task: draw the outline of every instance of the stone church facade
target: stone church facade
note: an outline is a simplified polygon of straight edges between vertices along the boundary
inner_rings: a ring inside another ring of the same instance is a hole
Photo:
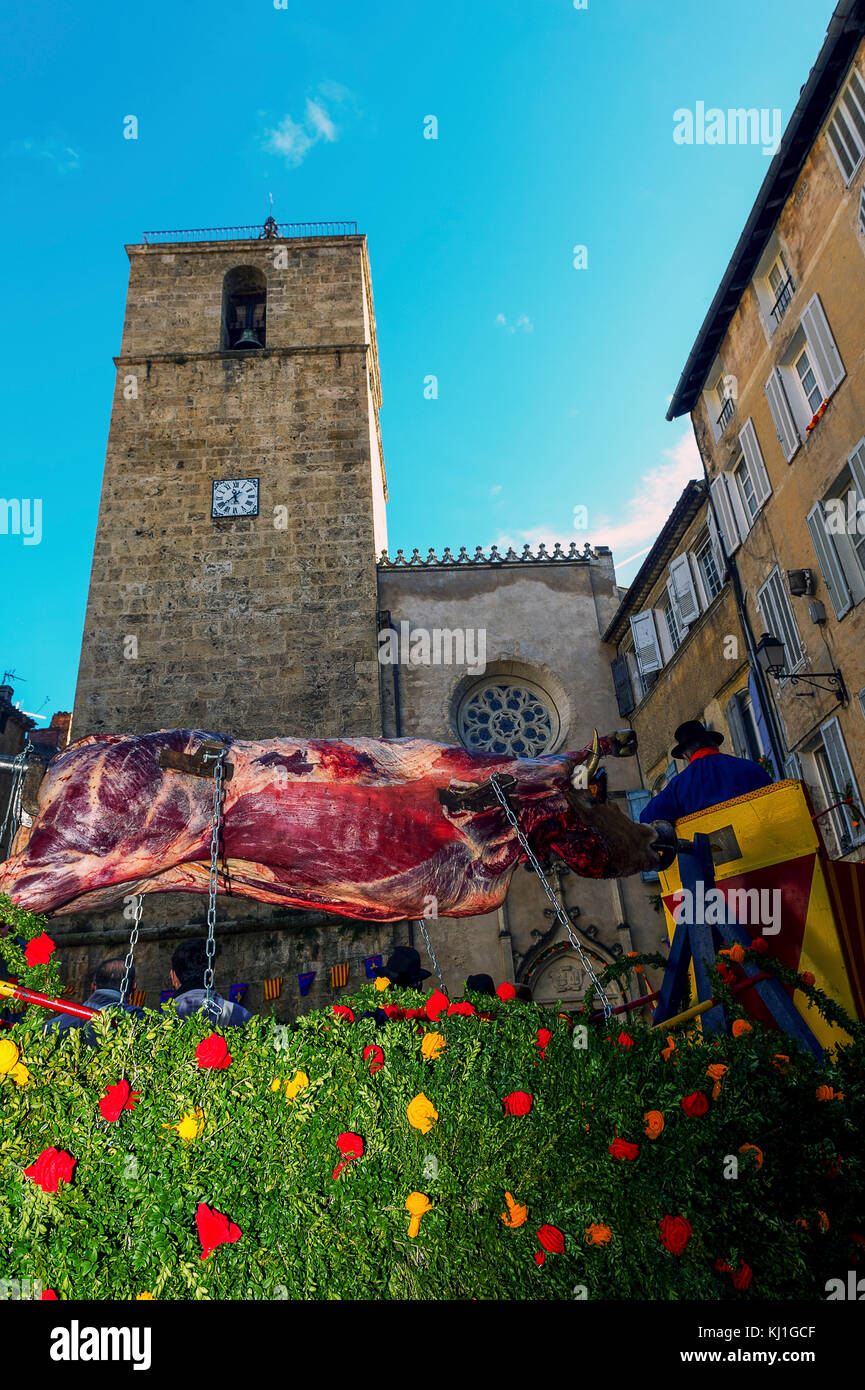
[[[621,599],[609,549],[468,552],[388,557],[377,340],[366,238],[347,225],[275,226],[218,234],[164,234],[129,248],[130,278],[70,737],[182,727],[242,737],[422,736],[485,750],[539,753],[578,747],[620,725],[609,667],[616,650],[601,640]],[[348,992],[365,980],[364,959],[413,941],[430,968],[418,923],[375,925],[222,897],[218,904],[216,987],[247,984],[246,1007],[287,1019],[337,998],[329,967],[348,963]],[[480,919],[431,919],[426,925],[446,986],[457,994],[470,972],[525,982],[538,1000],[574,1008],[586,987],[582,967],[530,870],[519,870],[503,909]],[[666,936],[650,899],[658,885],[633,879],[594,882],[555,870],[551,885],[597,965],[631,949],[657,950]],[[204,934],[206,899],[177,894],[147,896],[137,955],[138,983],[152,1006],[167,987],[171,953],[180,938]],[[86,997],[90,973],[100,958],[124,953],[132,910],[55,917],[51,924],[75,999]],[[608,763],[611,796],[635,814],[641,804],[636,760]],[[282,980],[278,1000],[265,1002],[265,980]],[[297,976],[316,974],[302,997]]]

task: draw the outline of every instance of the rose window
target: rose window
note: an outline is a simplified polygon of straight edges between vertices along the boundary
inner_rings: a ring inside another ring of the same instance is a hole
[[[536,757],[551,750],[559,734],[560,721],[552,701],[541,689],[526,681],[513,682],[497,679],[475,685],[465,695],[459,708],[458,724],[461,740],[467,748],[482,752],[520,757]]]

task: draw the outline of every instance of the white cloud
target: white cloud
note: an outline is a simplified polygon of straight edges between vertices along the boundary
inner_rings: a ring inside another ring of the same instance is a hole
[[[265,149],[283,156],[290,168],[296,168],[301,164],[311,148],[321,142],[334,143],[338,136],[338,129],[320,97],[315,99],[307,97],[303,122],[297,122],[287,114],[276,127],[265,132]],[[336,89],[334,84],[326,84],[337,101],[341,99],[335,95]]]
[[[688,481],[704,476],[695,437],[690,428],[671,449],[664,450],[664,461],[643,473],[629,497],[625,498],[616,514],[589,515],[589,527],[579,531],[564,529],[561,523],[568,511],[563,506],[563,517],[557,524],[537,527],[497,538],[499,549],[510,546],[519,551],[526,542],[534,549],[543,541],[551,551],[557,540],[567,549],[573,539],[581,550],[587,540],[593,545],[610,546],[619,568],[648,552]]]
[[[535,327],[527,315],[522,315],[516,320],[514,324],[509,324],[504,314],[498,313],[495,319],[496,325],[504,328],[508,333],[513,334],[518,331],[533,332]]]
[[[64,143],[62,139],[50,137],[43,140],[28,138],[17,141],[7,147],[4,153],[8,156],[33,158],[45,160],[53,166],[57,172],[63,174],[75,171],[80,167],[80,159],[77,151]]]

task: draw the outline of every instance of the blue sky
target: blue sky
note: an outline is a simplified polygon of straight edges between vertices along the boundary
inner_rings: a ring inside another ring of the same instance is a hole
[[[263,222],[270,192],[278,220],[354,219],[369,238],[384,392],[381,421],[390,488],[389,549],[573,540],[612,544],[621,582],[628,582],[672,503],[699,466],[687,420],[665,422],[667,402],[770,160],[757,146],[675,145],[673,112],[705,106],[780,108],[785,125],[826,32],[831,0],[726,0],[725,4],[590,0],[583,11],[567,0],[291,0],[280,10],[269,0],[151,0],[147,6],[59,0],[48,7],[8,0],[0,24],[4,72],[0,137],[0,230],[7,299],[0,349],[5,400],[0,496],[42,499],[42,542],[0,534],[0,667],[21,673],[15,692],[31,712],[72,707],[128,268],[124,248],[148,229]],[[588,530],[573,530],[575,506],[588,507]],[[588,247],[588,268],[574,269],[573,246]],[[422,138],[427,115],[438,117],[438,140]],[[122,138],[127,115],[138,118],[138,140]],[[428,375],[438,377],[438,400],[423,398]]]

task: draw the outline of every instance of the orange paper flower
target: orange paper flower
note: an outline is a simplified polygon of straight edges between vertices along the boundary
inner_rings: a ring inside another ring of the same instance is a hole
[[[446,1043],[444,1036],[436,1031],[425,1035],[421,1044],[421,1052],[424,1058],[428,1060],[434,1060],[438,1058],[445,1049]]]
[[[501,1220],[508,1228],[517,1228],[523,1225],[527,1219],[527,1206],[517,1203],[510,1192],[505,1192],[505,1199],[508,1210],[501,1214]]]
[[[420,1218],[431,1209],[431,1203],[426,1195],[418,1192],[412,1192],[406,1200],[405,1206],[411,1217],[408,1230],[408,1238],[415,1238],[419,1232]]]
[[[731,1029],[732,1037],[738,1038],[752,1031],[752,1025],[744,1019],[737,1019],[733,1021]]]
[[[424,1093],[418,1093],[409,1104],[406,1111],[410,1124],[424,1134],[428,1133],[438,1119],[438,1112]]]
[[[764,1160],[762,1151],[757,1145],[747,1143],[740,1146],[739,1153],[752,1152],[754,1156],[755,1165],[758,1170],[762,1168]]]
[[[672,1056],[676,1049],[676,1044],[673,1035],[667,1035],[667,1046],[661,1050],[661,1054],[665,1061],[671,1060]]]
[[[610,1228],[604,1224],[592,1223],[585,1230],[586,1239],[588,1244],[593,1245],[606,1245],[610,1242],[612,1233]]]
[[[655,1110],[651,1110],[644,1113],[643,1118],[646,1123],[644,1128],[644,1132],[648,1138],[653,1140],[660,1136],[664,1129],[665,1121],[662,1112]]]

